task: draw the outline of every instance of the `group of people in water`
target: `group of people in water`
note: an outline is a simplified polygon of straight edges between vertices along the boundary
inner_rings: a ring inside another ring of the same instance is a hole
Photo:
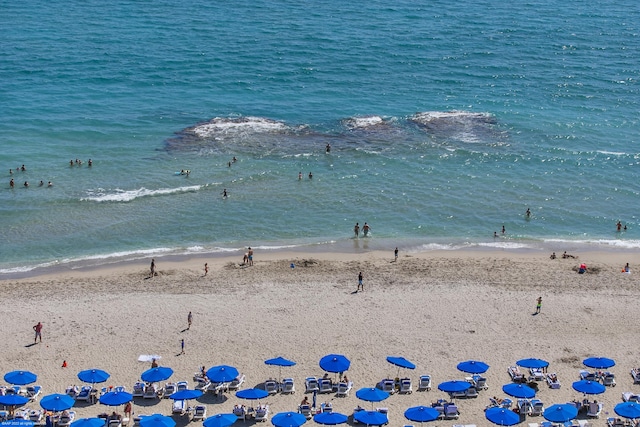
[[[371,228],[366,221],[362,227],[362,232],[364,236],[364,237],[368,237],[368,234],[371,229]],[[361,230],[358,222],[357,222],[354,227],[354,233],[356,238],[359,237],[360,233]]]
[[[25,172],[27,171],[26,167],[23,163],[21,166],[15,169],[16,172]],[[14,178],[11,178],[9,184],[9,185],[11,189],[15,188],[16,182],[15,184]],[[23,187],[27,188],[30,186],[29,182],[25,180],[23,186]],[[41,187],[45,186],[44,180],[40,180],[38,186]],[[53,187],[53,182],[49,181],[48,180],[47,187]],[[14,175],[14,171],[13,169],[9,169],[9,175],[13,176]]]

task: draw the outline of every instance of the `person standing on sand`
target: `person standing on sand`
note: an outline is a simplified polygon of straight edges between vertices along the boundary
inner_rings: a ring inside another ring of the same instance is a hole
[[[542,301],[542,297],[540,296],[537,300],[536,310],[536,314],[539,314],[541,310]]]
[[[180,354],[184,355],[185,353],[184,348],[185,346],[184,339],[181,339],[181,352]]]
[[[151,277],[153,278],[155,276],[156,272],[155,259],[152,259],[151,263],[150,268]]]
[[[398,247],[396,247],[394,251],[395,262],[399,261],[398,260]]]
[[[205,263],[204,268],[204,276],[206,276],[209,270],[208,265],[209,264]]]
[[[191,310],[188,314],[188,317],[187,322],[188,320],[188,325],[187,330],[189,330],[192,323],[192,319],[193,319]]]
[[[41,343],[42,341],[42,335],[41,333],[43,326],[39,321],[37,324],[33,326],[33,330],[35,331],[35,335],[34,342],[35,344],[38,340],[39,339]]]
[[[358,279],[358,284],[357,291],[362,290],[362,291],[364,290],[363,281],[363,277],[362,272],[359,272]]]
[[[251,247],[248,247],[248,253],[247,251],[248,259],[248,265],[251,266],[253,265],[253,251]]]

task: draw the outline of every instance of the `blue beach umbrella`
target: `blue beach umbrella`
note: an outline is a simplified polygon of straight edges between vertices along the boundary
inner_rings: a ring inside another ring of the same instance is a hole
[[[140,427],[175,427],[176,423],[171,417],[160,414],[154,414],[149,416],[141,417],[140,422]]]
[[[557,423],[563,423],[569,421],[577,417],[578,411],[575,405],[569,404],[554,404],[543,411],[543,416],[546,420]]]
[[[536,393],[534,389],[528,386],[523,384],[510,383],[503,386],[502,388],[505,393],[513,397],[520,398],[529,399],[535,397]]]
[[[468,381],[454,380],[450,381],[443,382],[438,385],[438,389],[444,392],[449,393],[461,392],[466,390],[472,386]]]
[[[186,390],[181,390],[174,393],[170,395],[170,399],[177,400],[185,400],[196,399],[202,396],[203,394],[204,393],[200,390],[190,389],[184,389]]]
[[[583,364],[588,367],[596,369],[606,369],[614,366],[615,362],[613,359],[601,357],[591,357],[583,360]]]
[[[549,363],[546,361],[541,359],[533,358],[525,358],[527,359],[522,359],[517,361],[516,364],[517,365],[521,367],[538,369],[548,367]]]
[[[164,381],[171,377],[173,373],[172,369],[168,367],[156,367],[144,371],[141,375],[141,379],[146,382],[157,382]]]
[[[508,426],[514,425],[520,422],[520,416],[514,412],[512,410],[500,407],[494,407],[486,410],[485,415],[488,420],[495,424],[501,425]]]
[[[483,362],[479,361],[471,360],[461,362],[457,365],[457,369],[463,372],[474,374],[480,374],[485,372],[489,369],[489,365]]]
[[[386,360],[390,363],[399,367],[405,368],[408,369],[415,369],[416,365],[405,358],[404,357],[392,356],[387,356]]]
[[[423,406],[415,406],[407,409],[404,413],[405,418],[411,421],[418,422],[427,422],[435,420],[441,415],[435,408]]]
[[[238,398],[250,400],[256,400],[265,398],[270,394],[266,390],[255,388],[251,388],[249,389],[245,389],[237,391],[236,394]]]
[[[359,411],[354,413],[353,418],[359,422],[367,425],[378,426],[383,425],[388,423],[388,415],[377,411]]]
[[[379,389],[375,387],[371,387],[369,388],[363,388],[359,389],[356,393],[356,397],[362,400],[372,402],[378,402],[386,399],[391,395],[387,392]]]
[[[350,365],[350,361],[344,355],[334,354],[330,354],[321,358],[319,362],[319,366],[324,370],[328,372],[335,373],[345,372],[349,369]]]
[[[295,412],[282,412],[277,414],[272,417],[271,422],[274,426],[279,427],[299,427],[304,424],[307,420],[305,416],[299,413]]]
[[[99,398],[100,403],[109,406],[117,406],[122,405],[134,399],[131,393],[120,391],[111,391],[113,392],[108,392],[103,395]]]
[[[70,396],[65,394],[51,394],[43,397],[40,401],[40,406],[46,410],[55,412],[67,410],[73,407],[76,401]]]
[[[321,413],[314,415],[313,419],[316,423],[326,425],[336,425],[346,423],[348,419],[348,416],[337,412],[321,412]]]
[[[579,381],[573,382],[572,386],[574,390],[586,394],[600,394],[606,392],[606,387],[603,385],[597,382],[586,380],[581,380]]]
[[[204,427],[229,427],[236,422],[238,418],[235,414],[229,413],[220,413],[222,414],[217,414],[207,418],[203,423]]]
[[[81,381],[92,384],[105,382],[111,376],[106,371],[98,369],[91,369],[85,370],[79,372],[77,376]]]
[[[282,367],[290,367],[296,365],[296,362],[287,359],[279,356],[279,357],[274,358],[266,360],[265,361],[264,363],[268,365],[272,365],[280,367],[279,368],[279,378],[283,377],[282,376],[281,373]]]
[[[239,375],[239,371],[235,367],[227,365],[220,365],[209,368],[206,373],[207,376],[211,381],[223,383],[224,382],[230,382],[235,379]]]
[[[37,375],[29,371],[15,370],[17,371],[12,371],[5,374],[4,379],[7,383],[18,385],[25,385],[33,383],[37,380]]]
[[[24,419],[10,419],[12,420],[7,420],[0,422],[0,426],[5,427],[32,427],[34,424],[34,422],[30,420]]]
[[[635,419],[640,418],[640,404],[636,402],[630,401],[622,402],[617,404],[614,408],[615,413],[620,416],[626,418],[631,419]]]
[[[24,396],[16,394],[8,394],[6,395],[0,395],[0,405],[7,406],[22,406],[28,403],[29,399]]]
[[[72,422],[71,425],[73,427],[104,427],[105,425],[105,419],[101,418],[82,418]]]

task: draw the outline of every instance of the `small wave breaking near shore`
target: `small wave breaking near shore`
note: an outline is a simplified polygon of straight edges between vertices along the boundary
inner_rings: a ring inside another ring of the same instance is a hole
[[[148,189],[143,187],[135,190],[124,190],[120,189],[108,190],[103,189],[89,190],[87,192],[87,196],[80,199],[80,201],[105,202],[130,202],[137,199],[147,197],[171,195],[173,194],[194,192],[198,191],[207,186],[206,184],[204,185],[185,186],[183,187],[158,189],[154,190]]]

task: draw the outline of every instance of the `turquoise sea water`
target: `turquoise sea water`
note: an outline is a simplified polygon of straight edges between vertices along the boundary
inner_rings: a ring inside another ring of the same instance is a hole
[[[300,246],[306,250],[435,249],[467,247],[548,250],[640,248],[639,207],[640,5],[629,0],[615,3],[541,0],[516,4],[494,1],[364,3],[265,1],[208,2],[140,1],[45,3],[0,1],[0,205],[0,276],[165,255],[235,253],[250,245],[259,251]],[[367,221],[373,229],[369,238],[353,239],[353,225]],[[507,232],[496,240],[492,235],[504,225]],[[188,177],[174,174],[184,168],[192,171]],[[616,233],[618,220],[629,228]],[[80,166],[68,164],[77,158],[85,162]]]

